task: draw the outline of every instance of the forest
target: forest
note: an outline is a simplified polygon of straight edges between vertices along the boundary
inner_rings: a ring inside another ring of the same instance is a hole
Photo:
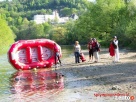
[[[117,36],[119,40],[119,46],[121,47],[125,47],[129,48],[136,49],[135,42],[136,44],[136,4],[135,0],[95,0],[94,2],[90,2],[87,0],[14,0],[10,1],[6,0],[7,1],[0,2],[0,48],[11,45],[14,41],[25,39],[31,39],[44,38],[51,39],[62,45],[70,45],[74,43],[74,41],[78,40],[81,44],[87,44],[90,38],[94,37],[95,38],[100,42],[101,46],[106,47],[108,47],[111,40],[113,36]],[[80,18],[76,20],[75,21],[71,20],[64,24],[60,24],[56,22],[55,24],[50,23],[52,22],[47,22],[40,24],[36,24],[33,20],[34,15],[39,14],[52,14],[53,10],[58,10],[60,18],[61,17],[70,16],[73,14],[77,14]]]

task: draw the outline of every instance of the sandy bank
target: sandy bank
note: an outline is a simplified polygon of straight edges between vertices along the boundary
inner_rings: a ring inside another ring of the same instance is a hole
[[[83,53],[84,53],[87,60],[87,61],[79,64],[75,64],[74,61],[74,57],[72,53],[69,57],[62,60],[63,64],[64,65],[60,67],[56,70],[59,72],[63,73],[65,76],[65,88],[58,98],[57,99],[58,101],[56,102],[60,102],[59,101],[61,98],[62,102],[126,102],[124,101],[129,102],[128,100],[123,99],[119,99],[119,97],[107,96],[101,96],[101,97],[98,95],[105,94],[123,94],[131,96],[134,96],[135,98],[133,102],[136,102],[136,53],[131,51],[123,50],[120,51],[120,62],[116,63],[113,63],[112,60],[113,58],[110,57],[108,52],[106,51],[108,50],[102,50],[100,53],[100,62],[98,63],[88,62],[88,51],[84,49]]]

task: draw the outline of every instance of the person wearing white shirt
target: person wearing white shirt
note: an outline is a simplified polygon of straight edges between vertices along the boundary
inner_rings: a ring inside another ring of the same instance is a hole
[[[75,63],[80,63],[80,58],[79,60],[80,57],[81,47],[78,41],[75,41],[74,50],[75,59]]]
[[[118,41],[116,36],[114,36],[113,40],[114,52],[115,50],[114,62],[118,62],[119,60],[119,52]]]

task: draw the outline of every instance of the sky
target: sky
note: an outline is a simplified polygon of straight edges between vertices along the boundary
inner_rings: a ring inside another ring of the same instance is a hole
[[[7,0],[0,0],[1,1],[5,1]],[[7,1],[12,1],[13,0],[9,0]]]
[[[96,0],[87,0],[93,2]],[[5,0],[0,0],[1,1],[7,1]],[[11,1],[13,0],[8,0]]]
[[[87,1],[95,2],[95,0],[89,0]]]

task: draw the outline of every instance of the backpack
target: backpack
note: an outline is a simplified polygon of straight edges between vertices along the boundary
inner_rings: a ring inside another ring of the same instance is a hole
[[[95,47],[94,51],[100,51],[100,47],[101,47],[99,43],[97,43],[99,42],[95,43]]]
[[[100,50],[101,45],[98,43],[97,44],[97,51],[101,51]]]
[[[117,47],[117,46],[113,41],[112,44],[115,50]]]

